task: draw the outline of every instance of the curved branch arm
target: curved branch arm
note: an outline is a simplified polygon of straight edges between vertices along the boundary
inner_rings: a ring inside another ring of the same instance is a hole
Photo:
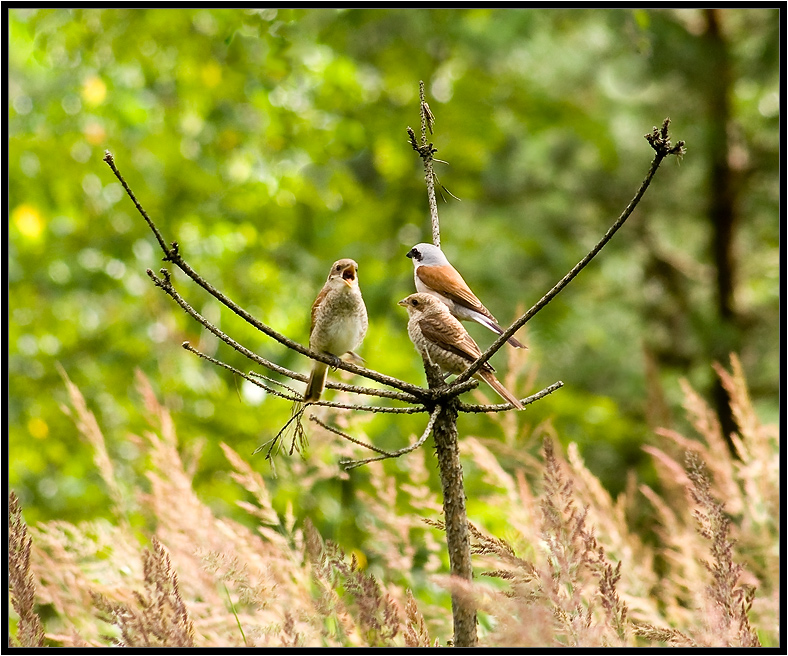
[[[327,430],[357,445],[381,454],[385,457],[395,457],[390,453],[371,444],[361,441],[342,431],[337,428],[330,425],[320,419],[316,415],[312,414],[309,418],[310,420]]]
[[[181,344],[184,349],[213,364],[226,369],[259,387],[268,393],[293,402],[302,403],[302,396],[291,388],[283,386],[292,393],[287,394],[274,389],[256,379],[264,376],[255,372],[245,373],[228,364],[199,351],[190,345],[187,340]],[[371,406],[356,404],[347,404],[325,401],[310,402],[310,406],[319,406],[339,409],[354,410],[375,413],[404,414],[415,414],[429,411],[424,405],[406,407]],[[353,387],[351,386],[338,385],[334,388]],[[277,384],[283,384],[272,379],[266,379]]]
[[[114,158],[110,151],[105,151],[104,159],[127,193],[137,209],[146,221],[153,232],[165,256],[164,260],[172,263],[179,268],[189,277],[228,308],[261,332],[274,339],[289,349],[315,360],[400,390],[420,398],[430,398],[431,395],[429,391],[396,378],[343,361],[338,361],[326,354],[314,351],[284,336],[258,320],[215,288],[190,267],[180,255],[177,242],[173,242],[172,246],[168,248],[161,233],[142,207],[115,165]],[[269,369],[276,370],[276,366],[272,367],[266,364]]]
[[[419,440],[413,444],[393,452],[385,452],[369,445],[364,444],[362,445],[384,454],[380,456],[361,460],[351,460],[341,461],[340,465],[347,471],[375,461],[391,458],[399,457],[415,450],[423,445],[432,431],[436,420],[441,410],[441,406],[437,404],[432,411],[428,422]],[[336,433],[349,439],[354,442],[359,443],[358,441],[342,433]]]
[[[565,287],[579,274],[608,242],[629,217],[643,196],[662,161],[668,155],[683,155],[685,142],[679,141],[675,146],[671,146],[668,130],[670,120],[666,118],[660,131],[655,127],[651,133],[645,136],[656,153],[649,170],[638,191],[622,213],[601,239],[581,261],[574,267],[530,309],[507,328],[477,360],[464,372],[456,378],[452,385],[458,385],[473,376],[503,345],[520,328],[542,309]]]
[[[188,314],[213,334],[237,351],[252,361],[273,371],[295,380],[306,381],[307,376],[289,370],[258,355],[237,342],[217,328],[195,310],[180,296],[171,283],[168,269],[161,269],[162,278],[157,278],[149,268],[147,273],[154,283],[166,293]],[[327,387],[355,393],[395,399],[410,403],[419,403],[419,398],[412,394],[390,390],[360,387],[328,382]],[[420,391],[422,388],[415,387]]]

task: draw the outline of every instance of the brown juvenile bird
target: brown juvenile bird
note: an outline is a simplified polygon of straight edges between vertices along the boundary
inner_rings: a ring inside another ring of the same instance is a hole
[[[501,335],[504,331],[493,316],[475,295],[459,273],[450,263],[440,248],[428,243],[418,243],[405,255],[413,260],[414,268],[414,279],[417,292],[431,293],[446,305],[453,316],[462,321],[472,320]],[[527,348],[513,336],[506,341],[512,346],[518,348]]]
[[[397,303],[407,309],[409,315],[408,328],[409,337],[421,355],[440,366],[445,372],[459,374],[466,370],[481,354],[479,347],[462,325],[449,311],[446,305],[433,295],[426,293],[414,293]],[[503,399],[518,409],[523,409],[521,402],[501,384],[493,374],[494,369],[486,362],[474,376],[490,385]]]
[[[353,259],[340,259],[333,264],[326,282],[317,297],[312,307],[309,345],[311,349],[332,355],[338,360],[344,353],[349,353],[356,358],[361,359],[352,351],[362,343],[368,324],[367,312],[358,283],[358,265]],[[305,403],[318,401],[324,387],[328,365],[315,360],[304,396]]]

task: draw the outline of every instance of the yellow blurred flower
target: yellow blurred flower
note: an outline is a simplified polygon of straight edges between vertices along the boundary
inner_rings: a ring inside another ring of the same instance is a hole
[[[44,439],[48,436],[49,430],[47,423],[39,417],[33,417],[28,422],[27,427],[30,434],[35,438],[40,440]]]
[[[106,85],[102,79],[94,75],[89,77],[83,82],[82,89],[82,97],[88,105],[96,106],[102,103],[106,97],[107,89]]]
[[[39,238],[43,230],[43,220],[37,208],[29,204],[21,204],[14,208],[11,215],[12,221],[21,234],[29,239],[34,240]]]

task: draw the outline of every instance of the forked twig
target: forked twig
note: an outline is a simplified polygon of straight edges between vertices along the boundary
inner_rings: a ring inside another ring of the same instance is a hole
[[[305,410],[304,404],[297,400],[293,404],[290,418],[274,437],[256,448],[252,455],[255,455],[260,452],[268,445],[270,445],[266,454],[265,459],[273,464],[273,460],[272,456],[278,452],[281,438],[292,424],[294,427],[294,432],[289,453],[291,456],[295,450],[300,453],[307,444],[306,434],[301,421]]]
[[[376,457],[360,460],[346,460],[339,463],[346,471],[359,467],[372,462],[390,458],[396,458],[411,452],[421,447],[427,439],[432,430],[436,419],[442,407],[438,404],[433,410],[423,433],[417,442],[405,448]],[[373,450],[381,451],[373,447]]]
[[[244,373],[230,365],[208,355],[192,347],[188,341],[183,341],[182,346],[184,349],[213,364],[226,369],[248,381],[264,390],[268,393],[281,398],[291,401],[298,401],[302,398],[296,394],[294,389],[290,391],[297,395],[292,396],[276,390]]]
[[[300,392],[286,384],[269,376],[267,376],[261,373],[250,370],[247,375],[257,379],[261,379],[267,381],[272,384],[283,388],[287,390],[296,396],[300,396]]]
[[[393,457],[391,453],[381,449],[371,444],[362,441],[324,422],[315,415],[310,415],[309,419],[327,430],[345,439],[358,445],[378,453],[382,454],[386,457]]]

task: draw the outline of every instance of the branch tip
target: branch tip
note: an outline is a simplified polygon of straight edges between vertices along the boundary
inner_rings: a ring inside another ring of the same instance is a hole
[[[682,139],[672,146],[669,134],[670,117],[667,117],[660,128],[653,127],[651,133],[643,135],[661,159],[669,155],[674,155],[681,158],[685,153],[685,143]]]
[[[577,276],[609,241],[632,213],[645,193],[662,161],[668,154],[681,155],[684,151],[684,141],[679,141],[675,146],[671,146],[668,131],[670,119],[666,117],[661,128],[654,127],[651,133],[644,135],[656,153],[653,159],[649,170],[632,200],[596,245],[552,288],[524,314],[513,322],[492,344],[487,350],[453,381],[453,387],[470,379],[503,345],[518,330],[542,309],[567,285]]]
[[[426,124],[430,134],[433,134],[433,127],[435,122],[435,118],[431,111],[429,106],[426,101],[422,101],[421,106],[422,113],[426,121]]]

